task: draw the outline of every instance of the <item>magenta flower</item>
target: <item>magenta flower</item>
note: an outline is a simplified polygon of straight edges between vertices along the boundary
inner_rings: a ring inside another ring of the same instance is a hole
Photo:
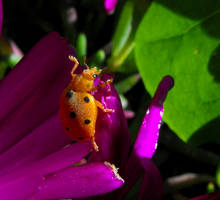
[[[160,199],[162,185],[159,171],[150,160],[155,151],[158,138],[159,128],[163,110],[163,103],[168,91],[173,85],[172,77],[165,77],[159,86],[151,105],[145,116],[132,152],[130,157],[128,157],[130,142],[128,129],[119,98],[113,86],[109,86],[95,93],[95,98],[108,108],[112,108],[116,111],[110,115],[99,112],[96,130],[96,141],[99,147],[100,152],[93,152],[89,143],[77,143],[71,144],[71,140],[65,133],[58,117],[59,98],[66,84],[70,81],[72,64],[68,59],[68,55],[74,55],[74,51],[67,44],[57,33],[51,33],[39,42],[0,83],[0,127],[0,199],[6,200],[13,199],[56,199],[93,197],[97,195],[104,195],[102,199],[107,199],[109,194],[114,198],[122,199],[143,172],[144,176],[140,191],[139,198]],[[75,165],[92,152],[85,164]],[[102,80],[109,78],[105,73]],[[119,174],[115,168],[119,168]]]
[[[2,30],[3,18],[3,11],[2,0],[0,0],[0,37],[1,35]]]
[[[110,14],[114,12],[116,5],[118,1],[119,0],[104,0],[104,7],[106,11],[107,14]]]
[[[210,193],[196,197],[188,199],[190,200],[216,200],[220,199],[220,191],[218,191],[216,192]]]

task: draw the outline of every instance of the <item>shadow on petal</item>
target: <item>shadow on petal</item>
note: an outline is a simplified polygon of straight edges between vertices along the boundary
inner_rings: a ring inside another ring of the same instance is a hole
[[[16,143],[23,137],[29,133],[38,126],[51,115],[55,113],[58,108],[58,104],[61,93],[66,84],[70,79],[69,71],[72,69],[72,63],[67,62],[67,58],[70,53],[74,53],[74,51],[70,49],[65,40],[60,37],[57,33],[50,33],[32,48],[28,54],[24,56],[22,60],[17,65],[0,83],[0,111],[1,109],[0,118],[0,152],[4,151],[12,145]],[[49,91],[50,95],[47,95]]]

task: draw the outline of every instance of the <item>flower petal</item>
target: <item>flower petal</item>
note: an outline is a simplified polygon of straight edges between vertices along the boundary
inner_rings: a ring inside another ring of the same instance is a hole
[[[134,146],[133,150],[126,166],[125,171],[126,182],[119,197],[122,198],[129,191],[138,178],[143,172],[146,167],[144,164],[146,161],[146,166],[148,162],[149,163],[148,159],[152,157],[156,149],[159,133],[159,127],[162,117],[163,105],[163,101],[165,100],[167,93],[172,87],[174,82],[171,76],[165,76],[159,85],[155,95],[149,108],[145,116],[140,129],[136,140]]]
[[[107,161],[114,164],[118,167],[123,168],[123,167],[127,161],[130,143],[130,137],[128,128],[126,120],[124,115],[119,97],[115,89],[112,84],[105,88],[101,89],[95,94],[95,98],[103,104],[105,108],[112,109],[115,111],[109,114],[104,113],[100,110],[98,113],[98,117],[96,127],[96,132],[95,139],[99,147],[99,152],[93,152],[91,156],[90,161]],[[103,80],[106,80],[110,78],[107,74],[103,74]]]
[[[13,200],[11,199],[19,200],[23,200],[27,198],[30,195],[35,192],[40,185],[41,184],[43,183],[44,178],[41,176],[35,176],[32,175],[28,176],[22,177],[19,179],[17,179],[11,182],[8,182],[4,184],[0,184],[0,195],[1,199],[8,200]]]
[[[104,7],[106,11],[107,14],[110,14],[114,12],[116,5],[118,1],[119,0],[104,0]]]
[[[160,126],[162,118],[163,112],[163,103],[166,97],[169,90],[173,87],[174,83],[173,78],[169,76],[167,76],[163,78],[163,79],[160,83],[149,108],[147,111],[143,121],[140,128],[136,141],[135,140],[134,151],[135,151],[137,156],[141,158],[152,158],[157,146],[157,143],[159,135]]]
[[[101,163],[92,163],[81,166],[73,167],[61,171],[49,176],[47,176],[43,184],[39,188],[38,192],[31,197],[30,199],[38,200],[43,199],[45,200],[50,199],[77,198],[80,198],[107,193],[118,188],[123,184],[123,180],[115,174],[114,169],[108,165]]]
[[[7,175],[0,177],[0,183],[10,182],[10,180],[13,180],[18,179],[21,177],[30,176],[34,174],[42,176],[42,175],[47,176],[45,175],[50,174],[65,168],[69,167],[78,162],[79,162],[89,153],[90,149],[90,145],[87,143],[78,143],[70,145],[69,145],[62,149],[40,160],[33,162],[31,162],[18,169]]]
[[[42,124],[25,137],[15,145],[5,152],[0,155],[0,175],[7,173],[17,168],[27,164],[36,160],[38,160],[59,149],[72,141],[70,139],[64,132],[63,128],[60,123],[58,116],[56,114]]]
[[[215,200],[220,199],[220,191],[218,191],[216,192],[207,194],[192,198],[188,199],[189,200]]]
[[[0,37],[1,35],[3,22],[3,11],[2,0],[0,0]]]
[[[31,131],[50,116],[55,113],[58,108],[60,95],[63,89],[70,79],[70,71],[72,67],[72,63],[68,59],[68,55],[74,51],[71,51],[65,40],[60,37],[57,33],[52,33],[45,37],[26,55],[23,58],[0,84],[0,97],[1,101],[0,108],[1,111],[0,116],[0,152],[5,150]]]
[[[125,183],[121,189],[119,190],[118,199],[119,200],[124,199],[124,198],[134,185],[140,176],[144,173],[144,176],[139,194],[138,199],[149,199],[160,200],[162,195],[162,181],[159,170],[157,168],[151,160],[146,158],[141,160],[133,155],[132,160],[134,163],[127,166],[126,171],[125,177],[126,177]]]
[[[147,199],[157,200],[161,200],[162,198],[162,191],[163,185],[161,176],[159,171],[155,165],[154,164],[154,163],[147,159],[143,160],[142,161],[142,166],[144,167],[145,173],[142,182],[138,197],[138,200]]]

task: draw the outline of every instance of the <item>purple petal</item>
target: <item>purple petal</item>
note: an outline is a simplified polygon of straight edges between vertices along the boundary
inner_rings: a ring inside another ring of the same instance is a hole
[[[27,136],[22,139],[22,140],[5,152],[0,155],[0,175],[4,174],[21,166],[27,164],[32,161],[38,160],[45,156],[59,149],[71,141],[68,136],[64,132],[62,125],[61,127],[60,121],[57,115],[55,115],[43,123]]]
[[[124,198],[134,185],[140,176],[144,173],[144,176],[139,194],[138,199],[147,199],[160,200],[162,195],[162,181],[159,170],[157,168],[151,160],[146,158],[146,159],[141,160],[137,157],[134,156],[136,155],[132,155],[130,159],[126,168],[126,172],[125,176],[126,178],[125,183],[119,192],[118,196],[118,200],[124,199]],[[143,198],[145,197],[150,197],[148,198]],[[133,163],[130,162],[132,161]]]
[[[114,190],[118,188],[123,184],[123,180],[115,174],[114,169],[108,165],[101,163],[92,163],[81,166],[68,168],[54,174],[47,176],[43,184],[38,188],[38,192],[31,197],[30,199],[38,200],[42,199],[46,200],[47,199],[52,199],[75,198],[81,198],[86,197],[103,194]]]
[[[106,11],[107,14],[110,14],[114,12],[116,5],[118,0],[104,0],[104,7]]]
[[[13,200],[11,199],[18,200],[23,200],[27,198],[27,196],[28,196],[35,192],[40,185],[41,184],[43,183],[44,179],[44,178],[40,176],[30,175],[31,176],[22,177],[11,182],[3,184],[0,185],[0,195],[1,199],[8,200]]]
[[[145,117],[141,125],[134,147],[134,149],[140,158],[151,158],[156,150],[159,133],[160,126],[163,113],[163,106],[159,107],[150,106],[146,113]]]
[[[3,22],[3,11],[2,0],[0,0],[0,37],[1,35]]]
[[[89,153],[90,149],[90,145],[87,143],[75,143],[77,144],[70,145],[42,159],[35,162],[31,162],[21,168],[18,169],[7,175],[0,177],[0,185],[11,180],[19,179],[19,177],[23,177],[35,174],[40,176],[50,174],[60,170],[71,166],[74,164],[79,162]]]
[[[57,33],[51,33],[40,41],[18,64],[0,84],[0,111],[1,109],[0,118],[0,152],[3,151],[15,143],[24,136],[31,132],[32,130],[45,120],[49,118],[49,116],[55,113],[58,108],[60,95],[63,89],[70,79],[70,71],[73,65],[68,60],[68,54],[73,53],[70,49],[65,40],[60,37]]]
[[[162,192],[163,184],[161,176],[159,171],[155,165],[154,164],[154,163],[147,159],[146,160],[142,160],[142,166],[144,167],[145,173],[142,182],[138,197],[138,200],[147,199],[157,200],[161,200],[162,198]]]
[[[189,200],[215,200],[220,199],[220,191],[218,191],[216,192],[207,194],[192,198],[188,199]]]
[[[173,79],[169,76],[165,76],[159,85],[155,95],[149,108],[145,116],[140,129],[136,140],[134,146],[133,150],[126,166],[125,171],[126,183],[123,188],[120,197],[122,198],[131,188],[146,167],[142,165],[146,162],[146,166],[148,162],[149,163],[148,159],[152,157],[156,149],[159,133],[160,124],[162,117],[163,106],[162,104],[166,97],[168,91],[172,88],[173,84]]]
[[[126,120],[122,109],[120,100],[116,91],[112,84],[111,84],[109,89],[108,87],[98,91],[95,95],[95,98],[101,102],[105,108],[112,109],[115,111],[109,114],[104,113],[99,109],[97,122],[96,127],[96,132],[95,139],[99,147],[99,152],[93,152],[91,156],[90,161],[107,161],[114,164],[122,169],[128,158],[128,154],[130,143],[130,137],[128,128]],[[105,74],[103,78],[108,80],[108,75]]]
[[[134,151],[135,151],[137,156],[141,158],[152,158],[157,146],[157,143],[159,135],[160,126],[163,114],[163,103],[166,97],[169,90],[173,87],[174,83],[173,78],[169,76],[167,76],[163,78],[163,79],[160,83],[154,97],[150,106],[146,113],[137,137],[136,142],[135,140]]]

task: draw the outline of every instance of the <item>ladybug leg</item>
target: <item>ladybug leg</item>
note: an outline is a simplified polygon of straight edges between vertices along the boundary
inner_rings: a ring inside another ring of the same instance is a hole
[[[95,151],[98,152],[99,150],[98,146],[95,141],[95,137],[93,135],[92,140],[92,145]]]
[[[100,102],[96,100],[95,101],[96,106],[102,110],[102,111],[106,113],[111,113],[115,111],[112,109],[105,109],[101,102]]]
[[[108,85],[112,83],[113,81],[113,79],[108,79],[107,81],[103,83],[98,85],[98,86],[93,88],[92,91],[95,91],[99,89],[99,88],[103,88]]]
[[[103,88],[108,85],[112,83],[113,81],[113,79],[108,79],[107,81],[103,83],[98,85],[97,87],[99,88]]]
[[[67,57],[70,58],[68,59],[75,63],[72,69],[71,74],[73,78],[75,76],[74,73],[77,68],[79,64],[78,60],[74,57],[72,56]]]

